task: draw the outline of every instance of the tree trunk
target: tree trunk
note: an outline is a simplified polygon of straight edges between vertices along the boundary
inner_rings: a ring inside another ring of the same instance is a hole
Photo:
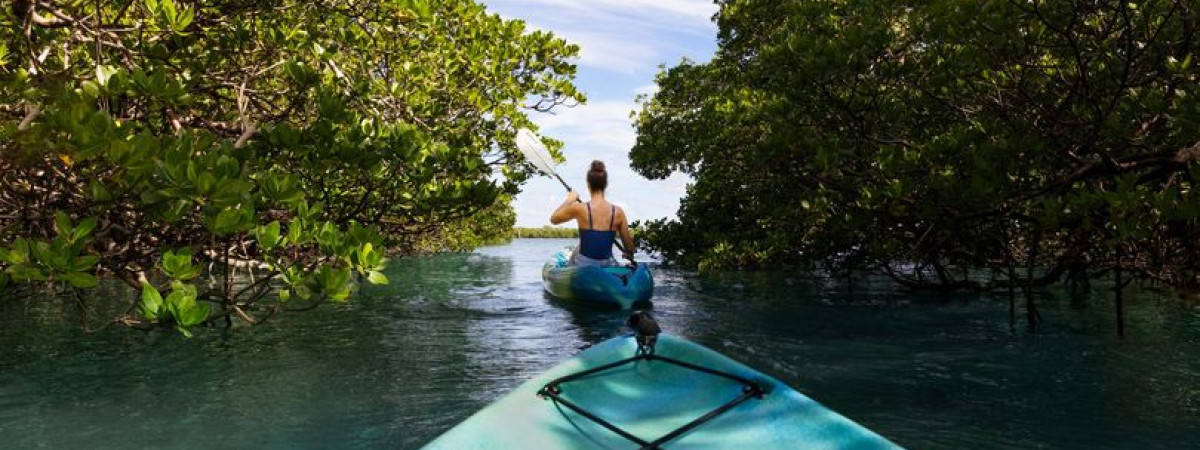
[[[1027,282],[1025,292],[1026,301],[1027,321],[1028,326],[1031,332],[1036,332],[1038,326],[1042,321],[1041,316],[1037,309],[1033,293],[1035,282],[1035,271],[1038,247],[1042,232],[1039,227],[1034,233],[1034,237],[1029,244],[1029,254],[1027,264]]]
[[[1116,263],[1114,268],[1115,274],[1115,304],[1117,333],[1119,337],[1123,339],[1125,334],[1124,323],[1123,286],[1121,260],[1121,251],[1118,245]]]
[[[1015,332],[1016,328],[1016,312],[1015,283],[1017,283],[1018,278],[1015,267],[1015,263],[1010,244],[1010,239],[1007,227],[1001,227],[1003,240],[1000,243],[1004,253],[1008,289],[1009,305],[1010,332]]]

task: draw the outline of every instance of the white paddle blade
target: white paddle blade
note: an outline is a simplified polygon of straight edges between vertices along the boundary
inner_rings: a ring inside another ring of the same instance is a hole
[[[539,170],[548,175],[554,173],[554,161],[547,149],[536,135],[528,129],[522,128],[517,132],[516,142],[518,147],[528,161],[534,165]]]

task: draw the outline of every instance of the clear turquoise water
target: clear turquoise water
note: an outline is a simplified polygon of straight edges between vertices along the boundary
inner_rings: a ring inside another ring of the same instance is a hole
[[[540,289],[540,267],[545,257],[568,241],[520,240],[510,245],[483,249],[475,253],[398,261],[388,271],[392,286],[365,288],[351,303],[280,317],[256,329],[203,330],[191,341],[170,333],[112,329],[89,335],[79,332],[71,304],[51,299],[32,303],[0,301],[0,448],[183,449],[256,448],[417,448],[528,378],[585,347],[620,333],[625,314],[547,299]],[[1107,293],[1098,290],[1092,302],[1072,302],[1054,290],[1039,294],[1048,324],[1037,334],[1009,330],[1006,293],[947,297],[905,294],[879,279],[859,279],[850,290],[844,283],[757,272],[703,276],[661,267],[656,273],[655,313],[664,327],[784,380],[806,394],[900,444],[913,448],[979,449],[1078,448],[1200,448],[1200,309],[1146,290],[1130,294],[1128,338],[1116,339]]]

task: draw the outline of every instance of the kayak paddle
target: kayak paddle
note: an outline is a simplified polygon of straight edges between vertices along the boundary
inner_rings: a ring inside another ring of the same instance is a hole
[[[573,190],[554,170],[555,163],[548,150],[534,133],[528,129],[524,128],[518,130],[516,141],[518,147],[527,160],[533,164],[540,171],[546,175],[553,176],[569,191]]]
[[[556,165],[548,150],[537,136],[530,129],[522,128],[517,131],[516,142],[518,148],[529,162],[535,166],[539,171],[546,175],[551,176],[558,180],[564,187],[569,192],[573,190],[556,172],[554,168]],[[624,246],[614,237],[614,243],[621,252],[625,252]],[[577,203],[582,201],[577,199]]]

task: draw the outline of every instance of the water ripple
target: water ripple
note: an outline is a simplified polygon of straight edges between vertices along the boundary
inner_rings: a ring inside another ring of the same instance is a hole
[[[544,296],[540,282],[541,260],[566,241],[527,240],[478,252],[397,261],[388,271],[390,286],[365,286],[352,302],[291,315],[252,330],[203,330],[187,341],[172,333],[114,330],[86,336],[73,327],[71,307],[46,298],[34,303],[0,302],[0,447],[14,448],[416,448],[532,376],[587,347],[621,333],[626,314]],[[735,273],[704,275],[658,267],[654,311],[664,327],[782,379],[818,401],[910,448],[956,449],[1099,448],[1179,448],[1200,441],[1200,308],[1165,300],[1155,291],[1130,294],[1126,340],[1113,338],[1112,311],[1102,294],[1081,305],[1045,292],[1039,298],[1048,322],[1038,335],[1009,329],[1006,295],[939,296],[906,294],[880,279],[861,278],[848,287],[843,280],[770,273]]]

